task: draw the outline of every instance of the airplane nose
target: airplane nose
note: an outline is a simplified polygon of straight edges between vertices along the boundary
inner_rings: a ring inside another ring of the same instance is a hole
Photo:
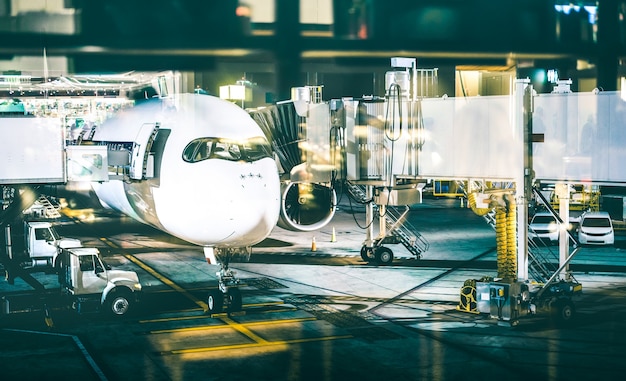
[[[280,194],[278,172],[255,170],[251,168],[242,171],[239,167],[231,166],[231,171],[221,170],[218,176],[214,170],[209,178],[179,184],[179,202],[175,209],[171,207],[170,212],[179,214],[178,224],[172,224],[168,230],[177,232],[177,236],[193,243],[206,246],[217,245],[236,247],[251,246],[263,240],[271,231],[277,223],[280,207]]]

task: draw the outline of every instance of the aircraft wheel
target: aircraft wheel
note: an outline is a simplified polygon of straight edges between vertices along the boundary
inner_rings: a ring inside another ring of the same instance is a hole
[[[241,293],[239,289],[235,287],[231,288],[229,288],[228,291],[227,296],[229,304],[228,308],[229,312],[237,312],[242,310],[242,298]]]
[[[366,262],[370,263],[372,260],[374,256],[373,253],[373,249],[369,247],[365,246],[364,245],[361,249],[360,254],[362,259]]]
[[[221,313],[223,309],[224,301],[224,295],[219,289],[215,289],[210,291],[207,299],[208,312],[211,314],[217,313]]]
[[[376,260],[379,264],[388,264],[392,263],[394,257],[393,254],[392,250],[386,247],[382,247],[377,248],[375,252],[375,256]]]

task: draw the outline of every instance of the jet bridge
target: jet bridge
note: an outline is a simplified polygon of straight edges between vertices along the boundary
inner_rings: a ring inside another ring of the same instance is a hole
[[[334,213],[336,201],[335,190],[345,186],[356,202],[366,204],[367,237],[361,250],[362,259],[386,264],[393,260],[393,252],[382,245],[401,243],[417,258],[428,249],[428,242],[415,229],[405,222],[410,205],[420,203],[425,180],[418,178],[417,152],[420,146],[420,104],[414,100],[418,93],[409,94],[409,82],[414,79],[413,90],[418,88],[416,78],[420,78],[420,93],[428,93],[436,82],[437,69],[416,70],[414,60],[395,59],[396,64],[405,66],[387,75],[388,91],[385,97],[372,97],[365,99],[345,99],[321,102],[321,86],[311,86],[292,89],[292,99],[251,113],[273,146],[283,173],[281,177],[284,183],[283,210],[287,215],[281,217],[283,227],[297,226],[313,230],[325,225]],[[315,216],[309,224],[302,223],[302,217],[308,215]],[[375,213],[379,219],[378,236],[374,230]],[[291,198],[289,194],[298,194],[298,198]],[[312,185],[314,193],[306,189]]]
[[[527,79],[517,80],[512,96],[494,96],[451,98],[445,96],[436,98],[416,97],[411,90],[417,70],[412,63],[403,69],[393,71],[386,76],[386,95],[379,97],[345,98],[315,103],[316,112],[327,108],[331,118],[307,118],[312,107],[307,103],[301,104],[300,147],[306,147],[306,160],[299,163],[299,178],[314,178],[325,170],[334,188],[344,183],[355,199],[367,205],[367,220],[373,223],[375,210],[380,219],[378,238],[369,229],[361,253],[364,259],[381,263],[394,256],[381,246],[393,235],[402,243],[407,235],[386,231],[395,230],[402,224],[380,218],[395,215],[386,212],[388,208],[421,202],[421,187],[426,181],[444,178],[462,183],[468,199],[468,206],[494,226],[498,237],[498,278],[509,286],[493,285],[495,309],[500,319],[518,319],[520,310],[502,314],[502,306],[512,306],[508,293],[514,298],[524,296],[524,303],[558,308],[561,315],[568,315],[571,305],[562,299],[581,289],[568,271],[568,264],[577,250],[570,254],[566,232],[562,232],[558,268],[547,268],[549,260],[540,258],[527,245],[528,203],[536,197],[532,189],[536,182],[600,184],[626,184],[626,167],[619,165],[625,158],[626,135],[622,130],[626,108],[620,92],[570,93],[567,81],[560,81],[553,94],[535,94]],[[568,194],[561,194],[559,215],[560,221],[568,221]],[[529,281],[529,273],[541,286],[538,292],[515,284]],[[421,242],[414,233],[406,241]],[[414,252],[419,259],[420,250],[428,249],[426,244]]]
[[[68,181],[108,181],[108,175],[106,147],[93,145],[89,146],[80,146],[66,145],[65,134],[66,129],[59,118],[17,117],[6,117],[0,116],[0,159],[3,164],[0,168],[0,185],[21,184],[62,184]]]

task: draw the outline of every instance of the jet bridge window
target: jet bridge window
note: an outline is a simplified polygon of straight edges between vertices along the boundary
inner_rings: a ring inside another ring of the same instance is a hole
[[[202,138],[194,140],[187,145],[183,152],[183,159],[188,162],[192,163],[202,161],[208,159],[221,159],[231,161],[242,161],[251,162],[259,160],[263,158],[271,157],[271,150],[269,144],[265,138],[261,137],[255,137],[243,141],[215,138]]]

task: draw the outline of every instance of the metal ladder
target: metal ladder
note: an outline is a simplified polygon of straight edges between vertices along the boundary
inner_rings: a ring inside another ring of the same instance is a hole
[[[375,240],[375,247],[387,243],[400,243],[412,254],[418,259],[421,259],[421,254],[429,249],[429,243],[417,230],[412,224],[405,220],[410,208],[407,206],[404,212],[400,212],[395,206],[387,206],[384,216],[387,235],[388,236]],[[355,184],[348,182],[347,188],[350,195],[363,204],[373,200],[368,200],[362,185]],[[379,209],[378,205],[374,204],[375,213],[379,213]]]
[[[397,238],[398,242],[393,239],[387,240],[386,237],[382,239],[382,243],[402,243],[405,248],[418,259],[421,259],[421,254],[429,249],[429,243],[416,229],[412,224],[405,220],[410,209],[407,205],[404,212],[400,213],[395,207],[387,206],[385,216],[387,232]]]
[[[59,213],[60,208],[60,204],[54,204],[44,195],[40,195],[38,199],[34,203],[43,206],[43,215],[42,217],[50,219],[54,219],[62,217],[60,211]]]
[[[529,238],[528,241],[528,274],[538,283],[545,284],[554,277],[555,272],[559,271],[559,254],[555,252],[544,243],[541,245]],[[546,207],[559,223],[563,223],[560,218],[558,213],[553,209],[551,204],[538,189],[533,188],[533,194]],[[567,234],[570,242],[572,242],[574,249],[570,255],[572,258],[580,249],[579,242],[574,238],[568,230]],[[567,275],[571,280],[576,281],[571,273]]]
[[[559,267],[559,255],[552,250],[545,243],[541,244],[534,241],[530,238],[527,238],[528,244],[528,273],[531,278],[538,283],[545,284],[552,278]],[[558,214],[553,210],[551,205],[537,189],[532,189],[535,195],[552,213],[559,220]],[[489,225],[495,230],[496,226],[495,215],[495,208],[488,213],[482,216]],[[575,238],[568,232],[569,239],[574,243],[574,255],[579,249],[578,244]],[[467,199],[467,190],[463,181],[457,181],[457,185],[462,189],[465,196]],[[573,281],[573,275],[569,274]]]

